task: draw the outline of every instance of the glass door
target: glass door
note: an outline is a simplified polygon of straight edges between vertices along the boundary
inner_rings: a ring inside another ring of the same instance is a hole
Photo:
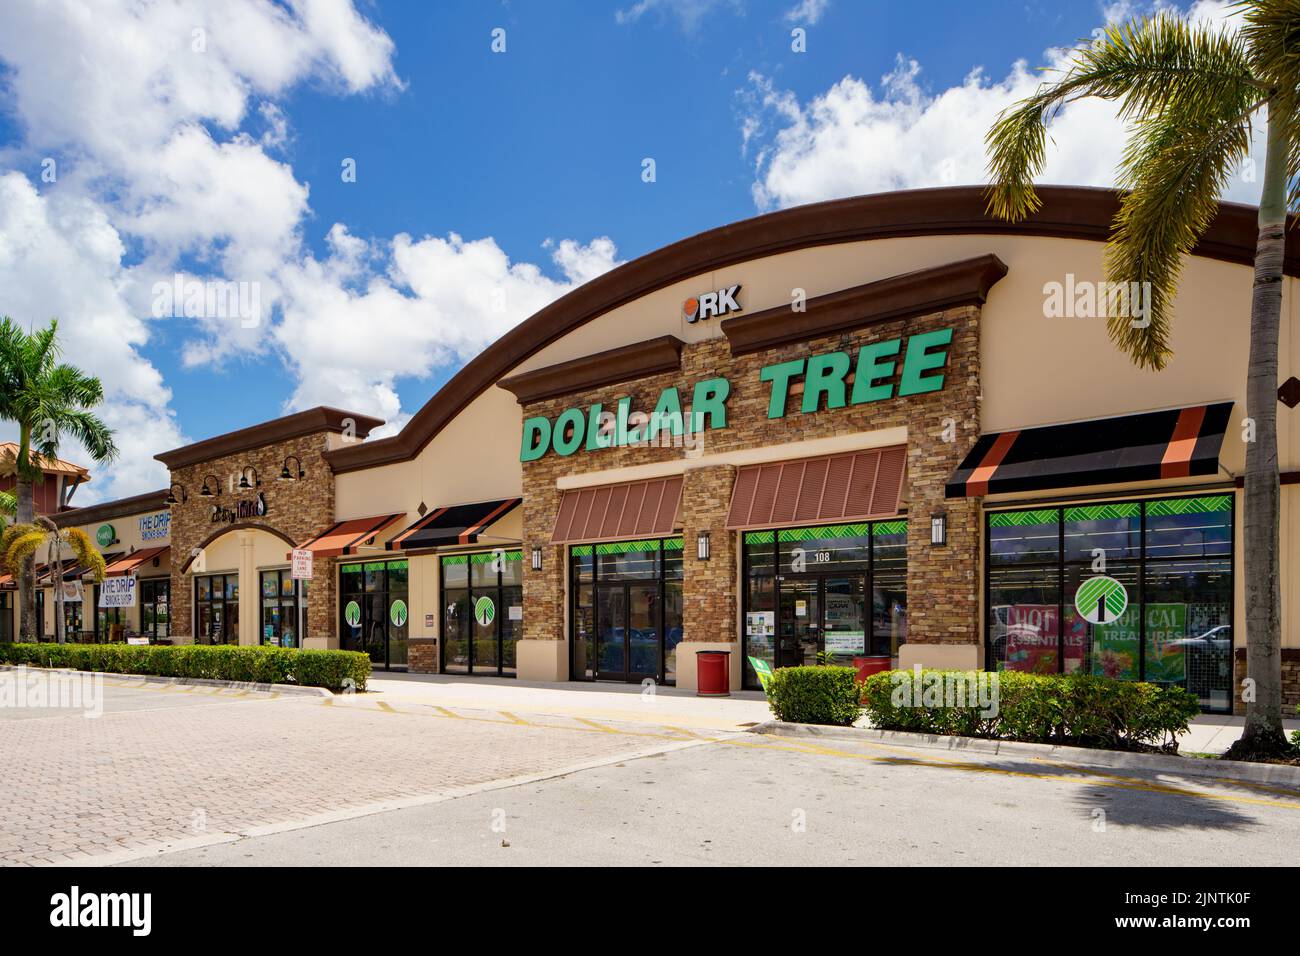
[[[785,578],[779,582],[778,597],[778,634],[777,667],[816,665],[816,653],[821,647],[821,604],[819,600],[819,580],[815,578]]]
[[[626,658],[629,662],[628,680],[638,681],[648,678],[655,680],[660,672],[659,599],[659,587],[655,584],[636,584],[627,586],[626,604],[628,615]]]
[[[628,597],[626,587],[606,586],[598,589],[596,611],[596,654],[597,664],[595,676],[597,680],[628,680],[626,649]]]
[[[844,577],[823,577],[824,598],[823,602],[824,612],[823,649],[835,655],[837,664],[850,665],[853,658],[866,654],[867,628],[867,593],[865,575],[853,575]]]

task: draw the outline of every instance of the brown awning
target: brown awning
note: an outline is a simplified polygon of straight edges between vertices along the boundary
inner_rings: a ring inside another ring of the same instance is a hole
[[[121,557],[106,564],[105,576],[119,576],[133,574],[140,566],[158,557],[160,567],[169,556],[170,546],[163,546],[154,548],[142,549]]]
[[[299,547],[299,549],[313,552],[314,556],[324,558],[354,554],[360,545],[404,517],[404,513],[392,513],[337,522]]]
[[[726,526],[733,529],[780,526],[816,521],[852,521],[896,515],[898,510],[906,459],[906,447],[900,446],[775,463],[745,466],[738,470]]]
[[[680,528],[678,517],[683,478],[678,476],[565,491],[560,504],[551,540],[555,544],[648,537],[670,534]]]

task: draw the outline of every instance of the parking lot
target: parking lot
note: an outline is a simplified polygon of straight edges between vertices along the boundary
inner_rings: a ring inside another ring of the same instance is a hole
[[[541,688],[507,682],[377,680],[378,693],[331,697],[158,683],[102,677],[100,717],[73,708],[0,707],[0,745],[10,761],[3,785],[0,862],[10,865],[109,863],[172,865],[305,864],[518,864],[881,863],[1129,863],[1209,866],[1229,856],[1262,864],[1289,864],[1300,837],[1300,789],[1164,773],[1089,768],[1028,756],[963,755],[891,744],[754,735],[743,729],[766,710],[760,699],[708,700],[630,690]]]

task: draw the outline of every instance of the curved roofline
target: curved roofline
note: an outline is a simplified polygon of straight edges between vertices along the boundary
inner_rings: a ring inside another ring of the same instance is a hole
[[[410,460],[470,403],[531,355],[600,315],[684,279],[741,262],[810,247],[874,239],[959,234],[1016,235],[1106,241],[1119,206],[1119,193],[1109,189],[1067,186],[1038,186],[1043,208],[1015,224],[990,217],[985,210],[986,186],[961,186],[873,194],[793,207],[726,225],[686,238],[619,266],[559,298],[496,340],[452,377],[409,421],[399,434],[328,451],[324,455],[336,473]],[[1253,264],[1257,233],[1257,208],[1224,202],[1193,255],[1244,265]],[[1300,257],[1288,249],[1283,268],[1288,276],[1300,276]]]

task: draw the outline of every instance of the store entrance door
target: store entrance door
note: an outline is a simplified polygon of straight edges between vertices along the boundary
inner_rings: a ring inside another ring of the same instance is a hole
[[[804,578],[785,578],[780,581],[778,593],[778,624],[777,667],[816,665],[816,654],[820,648],[822,623],[820,608],[821,581],[818,577]]]
[[[659,627],[659,588],[657,582],[602,585],[597,591],[596,626],[597,653],[595,679],[600,680],[639,682],[647,678],[658,680],[661,651]]]
[[[866,574],[831,575],[788,576],[780,579],[778,591],[778,639],[776,667],[816,665],[818,652],[832,652],[844,665],[866,652],[867,614]]]

